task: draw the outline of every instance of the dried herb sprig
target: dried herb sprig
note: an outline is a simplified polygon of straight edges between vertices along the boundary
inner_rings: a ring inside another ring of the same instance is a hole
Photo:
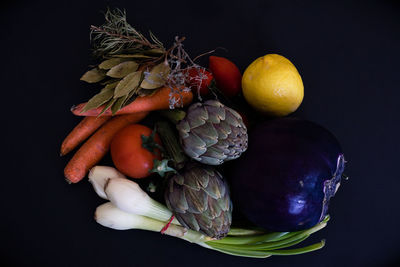
[[[119,9],[114,9],[112,10],[108,9],[105,13],[105,19],[106,21],[101,27],[91,25],[91,39],[94,44],[94,56],[103,56],[125,53],[136,53],[151,49],[158,49],[165,52],[162,42],[157,39],[153,33],[149,32],[151,42],[142,34],[139,32],[127,22],[126,16],[126,12]]]
[[[128,23],[125,11],[115,9],[105,11],[105,23],[101,26],[91,26],[91,38],[94,48],[94,56],[104,58],[102,62],[96,67],[85,73],[80,79],[89,83],[96,83],[100,82],[107,87],[100,93],[91,98],[84,109],[87,110],[103,106],[102,113],[109,109],[115,114],[119,110],[130,103],[138,96],[151,94],[162,86],[170,87],[169,104],[171,109],[182,106],[183,102],[182,92],[187,92],[194,89],[188,81],[197,80],[197,92],[200,100],[200,93],[201,81],[208,78],[204,75],[204,68],[195,63],[184,49],[183,44],[185,37],[175,37],[174,43],[169,49],[165,49],[161,41],[150,31],[148,39]],[[190,69],[196,69],[199,77],[190,77]]]

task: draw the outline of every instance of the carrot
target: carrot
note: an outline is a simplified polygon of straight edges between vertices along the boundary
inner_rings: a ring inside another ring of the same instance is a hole
[[[89,138],[79,149],[68,163],[64,170],[64,174],[68,182],[76,183],[83,179],[91,168],[99,162],[108,151],[113,137],[119,130],[132,123],[135,123],[143,119],[149,112],[139,112],[133,114],[118,116],[115,117],[106,123]]]
[[[101,126],[111,118],[111,116],[103,116],[98,118],[96,117],[87,117],[83,118],[79,124],[72,130],[64,140],[61,146],[60,154],[61,156],[65,155],[75,148],[92,134]]]
[[[118,115],[123,114],[127,114],[145,111],[149,111],[160,110],[169,108],[169,101],[171,89],[168,87],[163,87],[159,89],[153,94],[136,98],[133,102],[124,107],[116,113]],[[82,103],[78,105],[71,108],[72,113],[78,116],[98,116],[101,112],[104,106],[94,109],[90,110],[86,112],[82,112],[83,109],[86,103]],[[185,106],[191,103],[193,98],[193,95],[191,91],[186,92],[182,90],[181,94],[183,98],[180,102],[180,96],[176,93],[172,96],[179,100],[175,106],[177,107],[182,104]],[[111,110],[108,110],[101,115],[111,115]]]

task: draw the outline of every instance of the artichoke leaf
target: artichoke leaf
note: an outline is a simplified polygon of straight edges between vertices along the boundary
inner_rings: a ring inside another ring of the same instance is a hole
[[[225,120],[226,116],[226,112],[225,109],[213,106],[208,106],[207,109],[208,111],[209,121],[216,124],[219,123],[220,123],[221,120]]]
[[[221,194],[226,192],[221,192],[220,188],[226,186],[222,183],[219,183],[218,179],[217,177],[213,177],[211,178],[210,178],[207,186],[204,190],[211,198],[215,199],[219,199],[224,196]]]
[[[219,165],[223,163],[224,162],[220,159],[210,157],[206,156],[203,156],[198,160],[202,162],[201,163],[209,165]]]
[[[179,132],[180,132],[180,136],[183,138],[185,138],[189,135],[188,132],[190,131],[190,127],[189,123],[185,120],[183,120],[179,122],[176,127]]]
[[[185,179],[182,175],[178,174],[177,174],[173,176],[173,178],[176,183],[180,185],[183,185],[185,181]]]
[[[206,213],[202,213],[198,214],[194,214],[195,217],[201,228],[202,229],[208,229],[212,228],[213,224],[213,223],[212,219],[207,216]]]
[[[194,134],[192,134],[187,137],[188,138],[182,139],[184,147],[185,152],[186,152],[185,148],[190,148],[191,151],[195,153],[196,157],[205,153],[207,149],[206,146],[206,144],[201,138]]]
[[[181,215],[177,216],[178,220],[181,224],[185,224],[183,225],[188,228],[193,230],[198,231],[200,230],[200,227],[194,215],[190,213],[186,213],[184,214],[179,214]]]
[[[183,188],[185,196],[188,206],[188,211],[191,213],[201,213],[207,210],[207,194],[202,190],[197,191],[193,190],[186,186],[183,187]]]
[[[195,168],[191,169],[191,174],[197,182],[199,186],[203,187],[201,188],[206,188],[209,182],[210,178],[213,174],[212,172],[211,176],[206,170],[208,168],[204,167],[206,168]]]
[[[238,118],[237,118],[229,111],[226,112],[225,120],[228,124],[234,127],[241,127],[241,123],[239,122]]]
[[[212,123],[208,122],[198,127],[192,129],[192,133],[198,136],[205,142],[207,147],[211,146],[217,143],[218,141],[218,133],[216,129],[214,127]]]
[[[186,200],[185,193],[182,187],[170,181],[171,184],[170,189],[170,194],[168,194],[167,203],[170,208],[173,207],[174,211],[180,213],[186,213],[186,212],[189,208],[188,203]]]
[[[223,128],[224,133],[227,133],[225,134],[230,135],[232,131],[231,125],[229,124],[225,121],[221,121],[218,125],[222,130]]]
[[[208,147],[206,152],[203,154],[203,158],[205,156],[218,159],[221,160],[223,160],[227,158],[227,155],[224,153],[228,150],[218,149],[217,147],[213,146],[214,147]],[[228,151],[229,153],[229,150]]]
[[[225,225],[226,222],[225,221],[224,215],[221,210],[221,214],[216,217],[213,221],[213,225],[214,229],[218,230],[216,231],[219,232],[220,232]]]
[[[208,208],[206,212],[204,213],[208,216],[213,220],[218,217],[220,216],[223,211],[221,208],[220,210],[217,200],[210,197],[208,197]]]
[[[228,136],[228,134],[225,128],[224,128],[219,124],[214,124],[214,126],[218,134],[218,139],[220,140],[222,139],[226,139]]]
[[[186,186],[193,190],[198,191],[199,191],[201,187],[200,186],[199,182],[197,180],[197,176],[192,172],[191,171],[190,175],[186,175],[183,182],[185,183],[185,187]]]
[[[189,110],[185,119],[189,124],[191,129],[198,127],[205,124],[205,123],[208,119],[208,114],[206,110],[204,108],[200,107],[195,109],[189,112]]]

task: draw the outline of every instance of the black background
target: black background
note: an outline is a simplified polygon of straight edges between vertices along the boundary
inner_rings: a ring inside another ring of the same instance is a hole
[[[400,183],[399,164],[399,119],[400,5],[394,1],[367,2],[247,1],[132,1],[11,1],[2,3],[0,19],[2,130],[2,148],[0,243],[0,261],[7,265],[46,266],[304,266],[382,266],[399,264],[400,255],[399,208]],[[314,235],[309,242],[326,238],[327,244],[323,250],[304,255],[263,259],[247,259],[220,254],[180,240],[145,231],[114,231],[98,225],[93,219],[94,208],[103,201],[96,196],[87,181],[68,186],[63,177],[63,169],[68,159],[58,157],[60,142],[79,120],[68,111],[71,105],[87,100],[95,92],[78,80],[90,62],[89,24],[101,25],[103,21],[102,11],[108,6],[126,8],[129,22],[145,33],[149,28],[168,46],[175,35],[186,36],[185,47],[193,56],[220,46],[228,50],[218,50],[218,55],[225,56],[237,63],[241,71],[256,58],[269,53],[279,53],[290,59],[301,73],[305,88],[305,98],[296,115],[319,123],[331,130],[342,143],[348,163],[346,172],[351,180],[344,182],[331,204],[330,211],[332,219],[327,228]]]

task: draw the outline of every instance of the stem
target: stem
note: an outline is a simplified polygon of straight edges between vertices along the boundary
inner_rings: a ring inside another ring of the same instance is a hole
[[[148,208],[146,216],[162,221],[168,221],[171,217],[173,215],[171,211],[165,206],[149,197]],[[176,218],[174,218],[171,223],[171,224],[180,225],[180,224]]]
[[[268,251],[271,255],[296,255],[311,252],[323,248],[325,244],[325,240],[321,240],[320,242],[304,247],[293,249],[282,250],[278,250]]]
[[[243,236],[237,237],[239,236],[231,237],[233,236],[228,236],[222,239],[214,241],[223,244],[230,244],[234,245],[249,244],[261,242],[269,242],[278,240],[284,236],[286,236],[288,232],[273,232],[275,233],[270,233],[262,235],[253,235]]]
[[[115,37],[126,40],[132,42],[138,43],[151,48],[160,48],[156,45],[154,45],[147,40],[148,39],[143,40],[124,35],[113,33],[112,33],[101,28],[93,25],[91,25],[91,30],[98,32],[100,32],[110,36]]]
[[[171,124],[166,121],[159,121],[157,122],[156,123],[156,127],[157,131],[159,134],[162,142],[166,150],[169,157],[173,159],[175,169],[179,170],[180,169],[184,166],[187,159],[178,141],[178,139],[171,125]]]
[[[160,114],[168,119],[174,124],[176,125],[177,124],[183,119],[185,118],[186,114],[186,112],[182,110],[176,109],[172,110],[165,110],[159,111]]]
[[[193,230],[189,230],[179,225],[172,224],[165,230],[164,234],[180,238],[184,240],[189,242],[198,244],[204,247],[210,247],[203,243],[212,240],[211,238]],[[136,229],[149,230],[151,231],[160,232],[163,227],[165,226],[165,222],[160,221],[154,218],[143,217],[142,225],[134,227]]]
[[[264,233],[264,231],[253,229],[234,228],[231,228],[228,234],[230,236],[240,236],[253,235],[260,234]]]
[[[301,231],[291,237],[276,241],[268,242],[264,242],[262,240],[256,240],[257,242],[263,242],[259,244],[253,243],[246,244],[235,243],[237,244],[228,244],[217,241],[211,241],[207,243],[214,245],[218,247],[222,247],[231,249],[246,250],[267,250],[274,249],[278,247],[287,247],[289,243],[294,243],[320,230],[326,226],[325,222],[318,225],[307,230]]]

